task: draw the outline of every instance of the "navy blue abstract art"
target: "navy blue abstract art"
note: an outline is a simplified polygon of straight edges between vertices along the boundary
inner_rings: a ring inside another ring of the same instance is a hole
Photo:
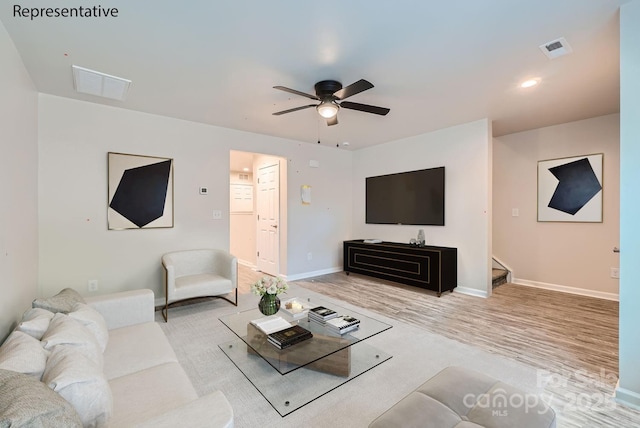
[[[587,158],[583,158],[572,162],[548,169],[558,180],[559,182],[547,207],[555,209],[574,215],[590,201],[602,188]]]
[[[168,159],[113,153],[109,153],[109,175],[110,193],[109,210],[109,229],[124,229],[154,227],[173,227],[172,190],[172,160]]]
[[[576,157],[546,160],[538,162],[538,221],[579,222],[602,222],[603,186],[602,182],[603,162],[603,153]]]

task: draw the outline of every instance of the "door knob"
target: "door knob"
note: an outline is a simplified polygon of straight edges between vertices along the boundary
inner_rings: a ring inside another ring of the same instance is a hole
[[[279,227],[276,225],[271,225],[271,227],[275,228]]]

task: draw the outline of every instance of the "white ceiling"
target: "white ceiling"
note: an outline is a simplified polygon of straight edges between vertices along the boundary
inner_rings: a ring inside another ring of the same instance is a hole
[[[321,1],[199,0],[181,1],[104,0],[101,7],[118,7],[118,18],[14,18],[13,3],[1,6],[0,18],[20,53],[38,91],[45,93],[312,143],[332,144],[350,142],[349,149],[357,149],[483,118],[491,118],[496,136],[619,111],[619,5],[628,0],[509,0]],[[337,126],[327,127],[313,108],[275,117],[272,112],[309,104],[311,100],[271,88],[277,84],[312,94],[315,82],[332,78],[347,85],[364,77],[376,86],[348,100],[391,108],[387,117],[341,109]],[[133,80],[127,99],[123,103],[74,92],[71,64]],[[537,46],[564,36],[575,52],[550,61]],[[541,84],[526,91],[517,85],[529,77],[542,78]],[[31,0],[22,7],[52,7],[50,0]],[[78,7],[78,1],[59,0],[54,7]]]

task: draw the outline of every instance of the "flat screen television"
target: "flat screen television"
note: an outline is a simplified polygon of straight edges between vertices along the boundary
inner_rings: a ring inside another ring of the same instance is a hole
[[[366,224],[372,224],[438,225],[444,227],[445,178],[445,167],[434,168],[365,178],[366,180]]]

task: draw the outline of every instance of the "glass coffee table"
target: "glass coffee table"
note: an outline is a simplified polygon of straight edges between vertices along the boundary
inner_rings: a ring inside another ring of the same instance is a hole
[[[390,359],[390,355],[363,342],[367,339],[391,328],[392,326],[338,305],[314,298],[310,299],[304,298],[304,302],[311,307],[323,306],[335,311],[340,315],[349,315],[360,320],[359,328],[342,335],[329,331],[327,327],[309,320],[306,316],[297,320],[281,309],[275,316],[279,316],[293,324],[298,324],[312,332],[313,337],[283,350],[279,349],[267,341],[267,336],[250,322],[265,317],[257,308],[220,317],[220,321],[239,337],[218,346],[280,415],[284,416]]]

